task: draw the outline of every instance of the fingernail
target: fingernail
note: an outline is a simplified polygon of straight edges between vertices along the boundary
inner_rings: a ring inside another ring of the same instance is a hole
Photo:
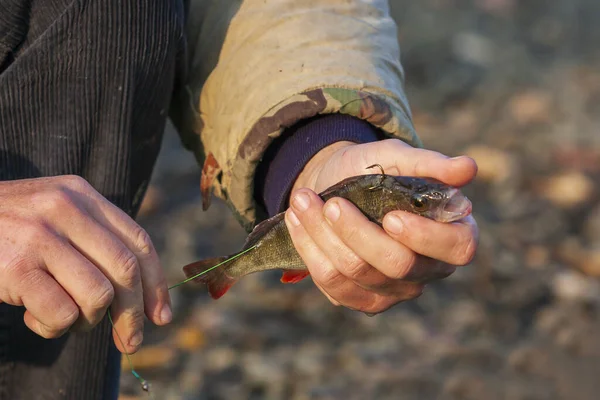
[[[340,215],[340,208],[338,204],[336,203],[331,203],[326,206],[326,207],[324,211],[324,214],[327,220],[331,222],[334,222],[338,220]]]
[[[142,331],[138,331],[129,341],[129,346],[137,349],[141,344],[143,340],[143,333]]]
[[[171,308],[169,304],[165,304],[162,309],[161,312],[160,318],[162,323],[166,324],[171,322],[172,318],[172,312]]]
[[[294,205],[298,210],[303,211],[305,211],[309,206],[310,201],[309,196],[305,193],[299,193],[294,196],[293,206]]]
[[[402,218],[396,215],[389,215],[386,219],[386,221],[385,226],[388,231],[395,234],[401,234],[404,229],[404,223],[402,219]]]
[[[288,219],[294,226],[298,226],[300,225],[300,221],[292,210],[287,211]]]

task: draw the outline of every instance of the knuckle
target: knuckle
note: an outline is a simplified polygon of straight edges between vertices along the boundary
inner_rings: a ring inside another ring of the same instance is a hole
[[[415,264],[416,260],[416,255],[413,251],[403,252],[386,252],[383,257],[386,263],[389,267],[385,275],[394,280],[398,280],[406,278],[412,268]]]
[[[88,307],[93,310],[102,310],[108,307],[112,302],[114,298],[114,289],[112,285],[107,282],[97,289],[96,294],[89,296],[89,300]]]
[[[43,206],[47,211],[61,212],[66,209],[75,207],[74,202],[67,190],[62,189],[58,189],[47,192],[44,199]]]
[[[139,331],[143,328],[145,314],[143,309],[137,307],[132,309],[127,312],[127,320],[128,318],[130,329],[131,327],[132,334]]]
[[[413,284],[407,291],[406,296],[407,294],[407,300],[411,300],[415,299],[419,297],[423,294],[425,287],[425,285],[421,284]]]
[[[70,327],[76,322],[79,317],[79,311],[77,307],[72,305],[64,308],[61,312],[57,314],[57,319],[52,328],[57,331],[61,332],[68,329]]]
[[[373,295],[367,303],[360,307],[360,311],[371,314],[377,314],[381,313],[385,311],[398,302],[397,300],[390,301],[390,300],[379,295]]]
[[[38,334],[42,337],[46,339],[54,339],[59,337],[62,335],[62,331],[47,327],[41,324],[39,324],[36,330]]]
[[[22,282],[26,280],[27,275],[31,273],[34,269],[35,261],[32,256],[28,256],[17,254],[11,261],[4,265],[0,267],[0,269],[7,278],[11,277],[17,282]]]
[[[360,279],[360,278],[365,276],[371,268],[366,262],[357,256],[346,256],[342,264],[342,267],[346,273],[346,276],[354,280]]]
[[[131,287],[135,285],[141,278],[139,267],[139,263],[137,257],[132,253],[128,250],[123,250],[119,257],[118,268],[117,274],[119,281],[127,287]]]
[[[148,255],[152,254],[154,247],[151,239],[149,234],[141,227],[137,226],[133,234],[135,247],[141,254]]]
[[[21,268],[17,273],[18,281],[20,286],[24,288],[29,287],[39,287],[40,284],[43,283],[44,276],[44,272],[37,268]]]
[[[77,175],[65,175],[60,178],[61,184],[62,184],[67,187],[75,189],[84,189],[90,187],[90,184],[83,178]]]
[[[335,287],[340,285],[346,278],[335,268],[329,265],[322,265],[320,268],[323,272],[321,276],[320,283],[326,288]]]

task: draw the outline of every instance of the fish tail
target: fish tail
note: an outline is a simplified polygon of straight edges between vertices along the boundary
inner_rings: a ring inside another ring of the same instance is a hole
[[[213,299],[217,299],[223,296],[237,280],[228,276],[222,266],[209,271],[207,270],[228,259],[228,257],[218,257],[201,260],[190,264],[183,267],[183,271],[188,279],[197,275],[203,274],[193,279],[194,282],[206,284],[209,292]]]

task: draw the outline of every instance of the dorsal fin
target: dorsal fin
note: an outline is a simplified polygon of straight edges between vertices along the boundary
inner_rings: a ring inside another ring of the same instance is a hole
[[[243,248],[244,250],[256,244],[259,240],[279,223],[283,221],[285,213],[282,212],[256,225],[252,231],[248,236],[245,243]]]

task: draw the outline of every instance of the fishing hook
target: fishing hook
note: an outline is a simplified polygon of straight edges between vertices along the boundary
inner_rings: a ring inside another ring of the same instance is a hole
[[[373,165],[366,167],[366,169],[370,169],[376,167],[378,167],[379,168],[381,172],[381,176],[378,183],[377,184],[373,186],[368,188],[368,190],[374,190],[382,186],[383,182],[385,178],[385,173],[383,167],[379,164],[373,164]]]

